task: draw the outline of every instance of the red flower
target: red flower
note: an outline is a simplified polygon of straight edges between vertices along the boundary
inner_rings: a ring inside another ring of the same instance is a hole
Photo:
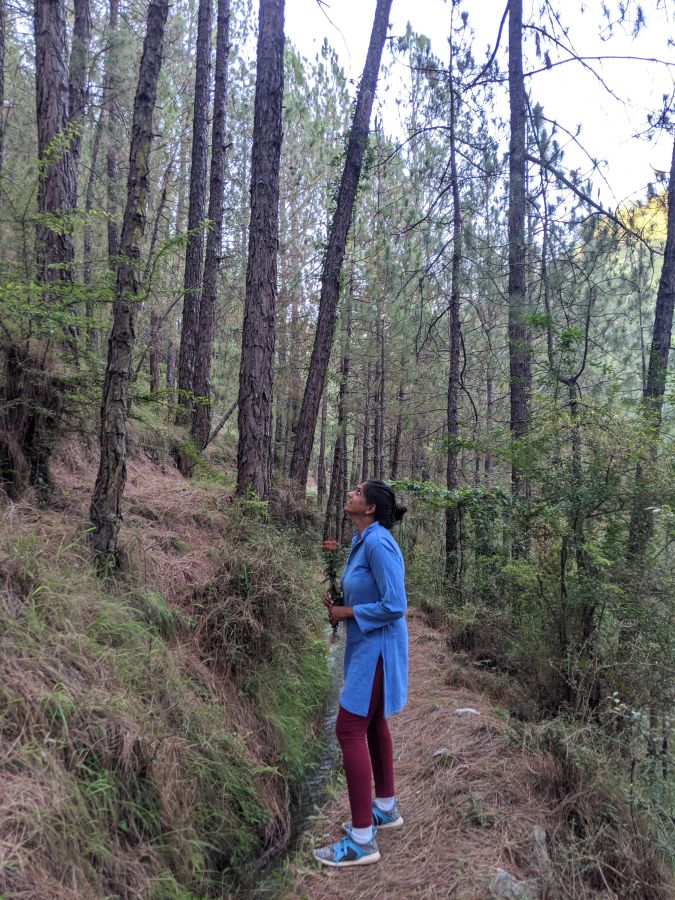
[[[336,551],[338,548],[336,540],[327,540],[322,543],[321,549],[324,550]]]

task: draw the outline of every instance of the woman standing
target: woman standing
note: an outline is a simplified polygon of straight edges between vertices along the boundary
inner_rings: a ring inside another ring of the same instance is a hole
[[[323,596],[332,626],[344,620],[347,631],[344,661],[344,682],[336,725],[336,733],[342,750],[352,818],[343,824],[344,839],[314,851],[315,859],[326,865],[339,867],[375,863],[381,858],[375,838],[378,828],[398,828],[404,824],[395,795],[392,742],[387,722],[388,716],[401,710],[406,701],[408,666],[407,628],[405,620],[406,602],[403,556],[389,529],[403,518],[406,508],[397,504],[393,489],[382,481],[367,480],[350,492],[344,510],[351,519],[356,531],[342,577],[344,606],[334,606],[329,591]],[[371,784],[374,775],[375,797],[373,802]]]

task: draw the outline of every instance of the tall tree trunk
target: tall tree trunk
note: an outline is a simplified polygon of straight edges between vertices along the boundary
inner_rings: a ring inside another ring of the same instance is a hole
[[[119,252],[118,199],[118,143],[120,139],[119,126],[120,113],[117,97],[119,82],[119,48],[120,44],[119,25],[119,0],[110,0],[107,33],[107,44],[103,90],[102,105],[106,112],[106,198],[108,255],[110,268],[115,271]]]
[[[629,528],[629,556],[639,561],[643,556],[654,529],[653,512],[649,507],[654,505],[649,489],[649,470],[654,468],[657,457],[658,438],[661,425],[663,405],[672,335],[673,316],[675,301],[675,145],[674,141],[669,180],[667,204],[667,234],[661,274],[658,289],[646,383],[643,393],[642,414],[648,428],[647,447],[636,467],[636,495],[632,510]]]
[[[365,481],[369,476],[369,453],[371,445],[370,436],[370,423],[371,389],[372,384],[371,375],[371,363],[367,363],[367,371],[365,385],[364,410],[363,413],[363,433],[362,456],[361,474],[360,481]]]
[[[49,227],[44,219],[57,220],[71,213],[75,187],[75,172],[70,144],[66,131],[68,107],[68,76],[65,4],[62,0],[36,0],[34,9],[36,101],[38,143],[38,156],[41,166],[38,188],[37,204],[39,219],[36,229],[36,250],[38,277],[41,283],[66,286],[73,280],[72,264],[74,253],[70,224],[64,217],[59,227]],[[55,145],[60,137],[64,140],[64,147]]]
[[[147,255],[146,263],[144,268],[142,281],[143,285],[147,285],[151,277],[154,264],[154,253],[159,237],[159,233],[161,226],[162,217],[167,204],[169,179],[174,162],[173,157],[169,162],[165,170],[162,180],[162,186],[159,201],[154,220],[153,229]]]
[[[460,330],[460,289],[462,242],[462,225],[456,149],[456,124],[459,100],[453,82],[452,61],[451,57],[450,142],[450,174],[453,205],[453,244],[451,270],[451,286],[448,313],[449,346],[450,356],[447,397],[447,455],[446,484],[448,491],[454,491],[458,486],[459,433],[458,420],[461,339]],[[446,507],[445,552],[445,565],[446,575],[453,586],[458,586],[460,564],[459,530],[460,524],[458,505]]]
[[[77,176],[81,152],[81,136],[87,99],[88,58],[92,27],[90,0],[74,0],[74,21],[69,70],[69,124],[72,130],[71,150],[75,175]],[[75,191],[72,205],[77,206],[77,182],[75,176]]]
[[[169,338],[167,343],[166,364],[166,385],[168,392],[168,398],[169,414],[171,417],[171,410],[175,402],[176,370],[176,358],[175,345],[173,339]]]
[[[217,292],[217,279],[222,243],[226,142],[228,77],[230,42],[229,34],[230,16],[230,0],[218,0],[213,126],[208,217],[212,224],[207,237],[202,294],[199,316],[199,337],[196,350],[193,392],[201,401],[194,404],[191,431],[196,448],[200,452],[206,447],[211,429],[212,420],[211,391],[211,363],[213,348]]]
[[[337,423],[329,497],[324,526],[324,539],[331,537],[331,531],[338,542],[342,542],[344,512],[343,511],[346,500],[347,460],[346,422],[347,416],[347,393],[350,365],[351,339],[352,328],[351,321],[351,304],[348,313],[340,365],[340,380],[338,394]],[[332,521],[335,527],[331,528]]]
[[[97,169],[104,119],[102,110],[97,119],[92,142],[90,168],[85,197],[85,217],[83,231],[83,279],[86,286],[90,289],[92,282],[92,230],[91,215],[94,207],[95,197],[95,185],[97,177]],[[94,304],[91,292],[87,290],[85,302],[85,314],[88,321],[87,332],[87,342],[90,350],[96,352],[98,348],[98,332],[94,324]]]
[[[199,0],[192,146],[188,216],[188,234],[185,258],[184,281],[184,297],[178,367],[178,399],[177,422],[185,424],[189,422],[193,407],[194,376],[199,324],[203,265],[205,201],[208,153],[209,91],[210,84],[212,0]]]
[[[525,436],[529,421],[531,370],[529,349],[530,337],[526,321],[526,290],[525,267],[526,249],[525,224],[526,168],[526,113],[522,58],[522,0],[509,0],[509,88],[510,112],[509,193],[508,233],[509,253],[508,298],[509,302],[508,326],[510,373],[510,426],[512,438],[518,441]],[[514,462],[512,468],[512,486],[516,496],[521,492],[522,480],[518,463]]]
[[[390,476],[392,480],[396,480],[398,476],[399,465],[400,461],[400,450],[403,425],[403,404],[405,399],[404,384],[402,380],[399,384],[397,396],[397,407],[396,423],[392,446],[392,450],[390,464]]]
[[[4,80],[5,58],[5,0],[0,0],[0,184],[2,183],[4,155],[4,139],[5,125],[4,102]],[[2,191],[0,191],[0,206],[2,203]]]
[[[239,385],[238,420],[239,429],[237,494],[242,494],[251,489],[263,500],[269,499],[272,456],[272,418],[279,225],[279,172],[282,136],[284,17],[284,0],[260,0],[259,27],[251,177],[251,213],[249,231],[245,303]]]
[[[374,478],[382,480],[384,476],[385,430],[385,365],[384,342],[384,317],[382,311],[382,293],[378,297],[378,319],[376,333],[378,348],[378,356],[376,376],[377,389],[375,409],[374,434],[374,464],[373,468]]]
[[[485,483],[487,487],[492,487],[492,455],[489,449],[491,445],[492,424],[494,420],[494,404],[493,385],[492,362],[488,360],[488,367],[486,375],[486,417],[485,440],[486,451],[484,461],[484,469]]]
[[[150,390],[153,395],[156,395],[159,389],[159,330],[160,324],[159,317],[156,312],[152,309],[150,319],[149,361],[150,385]]]
[[[91,537],[93,549],[108,562],[118,562],[118,532],[122,517],[121,502],[126,480],[126,429],[138,286],[138,263],[140,256],[140,244],[145,228],[147,199],[150,186],[149,162],[153,131],[152,122],[162,55],[163,38],[168,12],[168,0],[151,0],[148,8],[147,27],[133,111],[126,208],[124,214],[113,307],[113,322],[110,336],[101,410],[101,454],[99,468],[89,514],[94,527]]]
[[[322,398],[320,426],[320,436],[319,451],[317,469],[317,502],[320,507],[326,492],[326,471],[325,460],[326,438],[327,416],[327,392],[324,391]]]
[[[286,426],[288,414],[287,369],[288,360],[287,343],[288,339],[287,328],[287,310],[284,306],[279,315],[279,339],[277,347],[277,372],[281,376],[276,379],[276,400],[275,443],[273,455],[273,465],[279,468],[284,475],[287,469],[289,442],[288,430]]]
[[[295,444],[290,473],[292,478],[303,491],[305,489],[321,396],[324,388],[338,305],[340,278],[348,231],[359,181],[384,42],[386,38],[392,0],[377,0],[373,26],[365,66],[358,93],[336,208],[331,227],[329,240],[322,271],[321,294],[316,333],[302,405],[296,429]]]

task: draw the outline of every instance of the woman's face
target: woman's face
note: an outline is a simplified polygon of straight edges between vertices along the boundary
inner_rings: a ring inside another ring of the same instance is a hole
[[[363,481],[347,494],[347,501],[344,507],[344,511],[347,515],[360,518],[371,515],[375,512],[375,505],[367,502],[365,495]]]

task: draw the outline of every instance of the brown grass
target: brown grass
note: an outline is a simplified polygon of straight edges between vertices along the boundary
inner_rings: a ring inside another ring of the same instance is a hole
[[[285,746],[263,709],[205,655],[197,630],[179,624],[199,615],[192,605],[194,595],[221,581],[223,604],[232,585],[222,562],[238,555],[239,563],[266,571],[267,602],[281,582],[287,594],[291,568],[280,571],[275,587],[269,547],[246,555],[241,547],[251,529],[224,491],[207,490],[182,478],[170,463],[151,464],[140,451],[129,461],[122,536],[132,566],[119,581],[102,584],[94,575],[84,534],[98,459],[75,441],[67,443],[50,464],[55,489],[46,507],[28,490],[16,504],[0,498],[0,873],[1,896],[41,898],[177,896],[178,885],[202,885],[200,866],[229,868],[228,847],[240,847],[236,833],[242,816],[262,858],[281,849],[290,831],[288,788],[277,755]],[[179,625],[165,632],[145,617],[144,592],[162,596]],[[157,808],[157,821],[134,810],[139,785]],[[100,799],[108,788],[86,782],[103,775],[111,781],[110,822]],[[199,842],[215,845],[200,862]],[[211,810],[220,833],[215,835],[207,819]],[[95,792],[96,802],[88,806],[87,791]],[[249,805],[248,814],[237,806],[238,798]],[[233,607],[248,595],[231,596]],[[22,621],[31,620],[22,637]],[[143,633],[143,620],[153,627]]]

